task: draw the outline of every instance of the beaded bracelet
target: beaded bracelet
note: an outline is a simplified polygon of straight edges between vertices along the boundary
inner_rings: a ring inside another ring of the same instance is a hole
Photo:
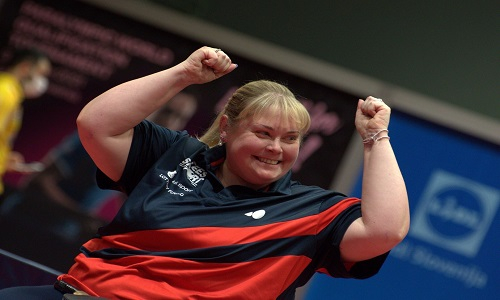
[[[390,139],[390,137],[388,136],[382,136],[377,138],[373,141],[376,142],[382,139],[387,138],[389,141]]]
[[[381,139],[386,138],[390,139],[390,137],[389,136],[385,136],[377,137],[380,133],[385,132],[389,133],[388,129],[380,129],[370,136],[364,139],[363,142],[365,144],[371,144]]]

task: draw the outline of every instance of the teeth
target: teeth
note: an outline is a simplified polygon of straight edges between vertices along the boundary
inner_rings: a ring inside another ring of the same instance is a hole
[[[272,164],[275,165],[279,163],[279,161],[277,160],[273,160],[261,158],[259,158],[260,161],[268,164]]]

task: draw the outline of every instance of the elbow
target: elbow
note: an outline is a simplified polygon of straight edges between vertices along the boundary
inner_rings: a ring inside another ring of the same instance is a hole
[[[76,120],[76,125],[78,133],[80,137],[81,140],[82,136],[87,136],[89,131],[89,123],[87,119],[83,113],[81,112],[78,116]]]
[[[395,237],[396,244],[400,243],[407,235],[409,231],[409,223],[407,226],[406,224],[402,226],[395,235],[394,239]]]
[[[93,118],[91,114],[87,113],[85,107],[80,113],[76,119],[76,125],[79,137],[81,141],[84,146],[94,139],[99,132],[99,123]]]
[[[410,227],[410,213],[408,203],[408,199],[406,196],[404,201],[405,205],[401,208],[400,213],[393,221],[391,230],[391,237],[395,244],[396,245],[404,239],[407,235],[409,231]]]
[[[89,117],[87,113],[85,108],[83,108],[83,109],[79,114],[77,117],[76,121],[76,125],[78,129],[78,130],[87,128],[89,123],[90,123]]]
[[[407,204],[405,211],[404,216],[401,221],[400,224],[398,231],[399,242],[400,241],[402,241],[407,235],[409,231],[410,227],[410,212],[409,207]],[[406,203],[408,203],[408,200],[406,200]]]
[[[79,114],[76,119],[76,125],[80,136],[89,136],[94,132],[99,131],[99,128],[103,126],[102,122],[100,122],[99,118],[89,111],[88,107],[86,105]]]
[[[378,237],[374,239],[377,239],[380,243],[386,250],[390,250],[404,240],[407,235],[409,231],[409,227],[410,223],[409,221],[409,217],[398,220],[387,221],[383,223],[380,223],[378,228],[373,231],[373,235]]]
[[[409,221],[409,217],[408,219],[402,222],[397,226],[394,226],[394,227],[390,232],[386,233],[386,238],[392,246],[391,248],[395,246],[405,239],[404,238],[408,235],[410,223]]]
[[[86,107],[84,107],[80,112],[77,117],[76,119],[76,123],[77,127],[78,127],[86,122],[86,112],[85,114]]]

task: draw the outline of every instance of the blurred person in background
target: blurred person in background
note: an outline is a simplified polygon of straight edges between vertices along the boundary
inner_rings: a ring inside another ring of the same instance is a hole
[[[47,55],[34,49],[27,50],[18,50],[13,54],[4,71],[0,72],[0,196],[6,191],[2,179],[4,173],[9,171],[28,173],[40,170],[40,164],[26,164],[23,155],[18,152],[12,151],[15,138],[22,124],[22,103],[24,99],[28,99],[37,98],[44,94],[48,87],[48,76],[51,71],[51,63]]]
[[[32,174],[21,181],[17,191],[11,193],[0,207],[0,226],[6,230],[0,229],[0,248],[5,249],[56,269],[66,269],[73,261],[74,253],[82,243],[92,237],[98,228],[104,225],[112,219],[125,199],[125,194],[118,191],[98,188],[95,178],[97,167],[85,150],[76,131],[67,136],[41,160],[45,167],[42,171]],[[185,92],[176,95],[172,100],[149,116],[148,120],[162,126],[176,130],[183,130],[196,111],[198,102],[195,96]],[[48,246],[35,252],[31,250],[31,243],[25,243],[26,240],[37,241]],[[14,231],[7,228],[14,228],[20,238],[12,239],[7,237]],[[48,245],[54,245],[58,250],[67,249],[55,257],[53,247]],[[52,242],[58,240],[57,246]]]
[[[23,195],[22,198],[35,199],[43,198],[47,200],[58,204],[73,212],[82,213],[92,218],[99,218],[109,222],[118,208],[115,204],[112,212],[103,211],[107,201],[125,194],[110,190],[100,189],[97,185],[95,177],[96,167],[94,163],[83,147],[76,131],[63,140],[60,144],[50,151],[42,161],[45,169],[28,177],[21,185],[19,194]],[[161,126],[177,130],[183,130],[196,111],[197,107],[197,99],[192,95],[184,92],[179,94],[161,108],[151,114],[147,119]]]

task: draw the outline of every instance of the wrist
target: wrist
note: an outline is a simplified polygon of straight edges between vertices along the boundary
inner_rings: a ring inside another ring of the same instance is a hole
[[[172,77],[170,78],[174,79],[174,85],[183,89],[189,86],[197,83],[195,78],[192,74],[194,73],[189,70],[190,69],[181,64],[179,64],[169,69],[166,69],[172,72]]]
[[[363,140],[363,144],[371,145],[381,140],[385,139],[390,140],[389,134],[388,136],[389,130],[387,129],[376,129],[374,130],[369,130],[367,135]]]

